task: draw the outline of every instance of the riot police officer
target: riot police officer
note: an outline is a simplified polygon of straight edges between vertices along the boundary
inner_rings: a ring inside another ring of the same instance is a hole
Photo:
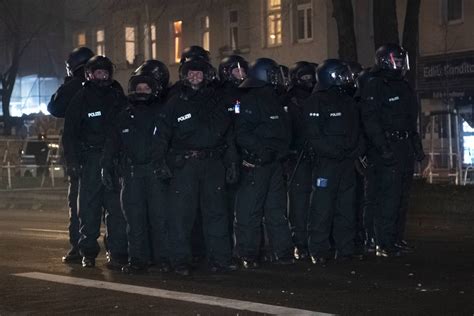
[[[105,209],[105,219],[108,251],[107,256],[107,267],[112,268],[120,267],[127,262],[127,248],[126,225],[120,205],[119,193],[117,188],[111,191],[104,187],[101,180],[101,171],[100,160],[106,137],[106,132],[117,115],[126,104],[126,98],[115,86],[113,78],[113,64],[106,56],[93,56],[85,66],[86,78],[87,80],[82,89],[76,94],[66,112],[63,142],[68,173],[79,178],[79,186],[78,211],[80,222],[80,231],[81,235],[78,245],[82,258],[83,267],[95,267],[95,260],[100,250],[97,240],[100,234],[100,227],[102,216],[102,210]]]
[[[408,54],[402,47],[396,44],[387,44],[382,46],[376,51],[375,66],[371,71],[371,78],[365,84],[360,93],[362,100],[365,104],[362,108],[363,113],[364,127],[372,147],[368,154],[369,158],[374,164],[377,187],[377,212],[375,216],[375,228],[377,247],[376,252],[377,256],[387,257],[400,256],[400,249],[405,250],[409,247],[403,238],[410,187],[413,177],[415,160],[421,161],[425,158],[417,128],[418,112],[419,110],[415,93],[404,79],[404,75],[409,69]]]
[[[237,114],[240,113],[240,103],[245,91],[244,89],[239,89],[239,86],[247,76],[248,68],[248,62],[242,57],[238,55],[231,55],[223,59],[219,65],[218,71],[220,82],[220,86],[218,90],[223,100],[223,104],[232,117],[232,133],[234,133],[234,119]],[[236,188],[239,176],[240,166],[236,163],[231,165],[227,174],[228,178],[226,179],[228,184],[227,190],[228,198],[229,224],[229,230],[231,238],[231,246],[234,242],[233,233],[233,223],[235,198],[237,187]]]
[[[364,132],[365,145],[366,145],[363,161],[361,159],[357,165],[358,173],[363,175],[364,186],[362,206],[362,225],[363,232],[364,250],[369,253],[375,253],[376,248],[375,235],[374,217],[377,205],[376,204],[377,185],[375,177],[375,169],[373,163],[367,159],[367,153],[371,145]],[[364,102],[361,102],[361,98],[360,93],[363,89],[365,83],[369,81],[371,77],[371,68],[366,68],[361,71],[357,77],[356,80],[357,91],[355,95],[356,102],[358,100],[359,107],[364,106]]]
[[[173,174],[170,184],[169,207],[169,244],[171,260],[175,273],[186,276],[190,274],[191,254],[191,232],[199,208],[201,210],[209,264],[212,272],[236,270],[236,266],[232,264],[227,222],[228,214],[226,209],[225,190],[226,167],[236,162],[237,156],[227,138],[231,130],[231,118],[214,88],[210,86],[214,79],[214,71],[208,62],[199,59],[185,62],[180,69],[180,79],[183,85],[182,92],[171,97],[166,104],[163,114],[163,124],[160,135],[162,143],[168,146],[168,161]]]
[[[295,258],[300,259],[308,257],[307,237],[307,222],[311,190],[312,152],[306,138],[306,134],[304,128],[303,103],[311,94],[316,83],[316,77],[313,65],[306,61],[299,61],[290,67],[290,72],[291,88],[288,94],[288,112],[291,118],[292,136],[290,147],[291,154],[289,158],[288,179],[289,216],[292,232],[293,241],[295,245]]]
[[[282,84],[282,77],[280,67],[274,60],[266,58],[259,58],[249,68],[249,74],[240,87],[249,90],[242,99],[240,107],[240,112],[237,116],[235,125],[237,146],[239,146],[243,160],[241,168],[241,179],[237,193],[235,208],[235,217],[236,251],[244,268],[254,268],[258,267],[262,223],[264,219],[272,254],[278,264],[290,264],[294,262],[293,255],[293,245],[286,215],[286,193],[281,160],[287,156],[290,137],[289,123],[276,90],[277,86]]]
[[[149,63],[138,69],[129,81],[129,102],[128,107],[119,113],[108,136],[102,160],[102,181],[106,188],[113,191],[113,181],[114,159],[119,159],[120,173],[122,179],[121,202],[127,223],[129,263],[121,269],[126,273],[137,273],[146,271],[149,261],[148,236],[151,235],[151,246],[154,263],[158,264],[163,271],[169,271],[166,249],[166,234],[165,205],[166,185],[160,180],[166,180],[172,176],[164,161],[164,150],[160,150],[157,139],[160,128],[158,122],[169,78],[169,73],[167,67],[159,61],[153,61],[158,66],[151,68]],[[144,72],[148,68],[154,72]]]
[[[53,117],[64,118],[66,113],[67,108],[75,94],[82,88],[82,84],[85,80],[84,71],[84,66],[90,58],[95,55],[88,47],[78,47],[70,53],[66,61],[66,66],[67,76],[64,82],[58,89],[52,97],[48,105],[48,110]],[[78,178],[69,175],[68,203],[69,209],[69,227],[68,225],[70,249],[66,255],[61,258],[64,263],[79,263],[81,259],[77,245],[80,237],[79,228],[79,221],[77,213],[78,182]]]
[[[304,103],[305,128],[308,140],[317,155],[317,160],[313,173],[313,191],[311,197],[308,231],[308,246],[313,264],[324,264],[332,256],[330,240],[331,228],[337,259],[342,260],[350,259],[354,255],[355,217],[354,203],[355,199],[355,174],[354,161],[360,154],[360,121],[357,105],[353,98],[348,93],[354,84],[352,76],[347,65],[338,59],[330,59],[325,61],[318,67],[315,91]]]
[[[210,64],[210,53],[202,47],[197,45],[193,45],[183,49],[180,60],[178,72],[181,73],[181,68],[187,61],[198,60],[202,60]],[[170,98],[176,94],[181,94],[183,89],[183,83],[180,79],[170,87],[169,92],[169,96]]]

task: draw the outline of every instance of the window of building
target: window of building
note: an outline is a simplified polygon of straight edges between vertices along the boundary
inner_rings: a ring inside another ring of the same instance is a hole
[[[151,55],[152,59],[157,59],[157,37],[156,24],[152,23],[150,27],[150,31],[151,47]]]
[[[130,26],[126,26],[125,29],[125,52],[126,60],[129,64],[133,64],[135,60],[136,54],[136,27]]]
[[[447,21],[450,22],[462,20],[463,16],[463,0],[447,0]]]
[[[239,46],[239,20],[238,11],[236,10],[231,10],[229,13],[229,40],[230,46],[232,50],[237,50]]]
[[[267,7],[266,16],[266,22],[267,28],[266,30],[267,46],[277,46],[282,44],[282,19],[281,0],[266,0]]]
[[[77,34],[76,39],[76,43],[75,43],[77,47],[87,46],[86,45],[86,36],[85,32],[81,32]]]
[[[210,21],[209,16],[204,16],[200,18],[201,40],[202,47],[206,50],[210,51]]]
[[[172,25],[173,38],[174,42],[174,51],[173,62],[178,63],[180,62],[182,49],[183,49],[182,26],[182,21],[174,21]]]
[[[157,35],[156,24],[153,23],[149,25],[147,24],[144,25],[144,51],[145,59],[157,59]]]
[[[97,55],[101,55],[105,56],[105,32],[103,29],[99,29],[96,33],[96,51]]]
[[[442,17],[444,22],[451,23],[457,23],[462,22],[463,18],[463,0],[442,0]]]
[[[25,114],[39,113],[48,114],[47,106],[52,94],[54,94],[60,84],[60,79],[53,77],[41,77],[38,75],[28,75],[30,76],[18,77],[16,78],[10,104],[10,115],[20,117]]]
[[[312,39],[312,2],[307,2],[305,3],[301,3],[297,4],[296,19],[296,29],[297,35],[296,37],[298,42],[303,42],[308,41]]]

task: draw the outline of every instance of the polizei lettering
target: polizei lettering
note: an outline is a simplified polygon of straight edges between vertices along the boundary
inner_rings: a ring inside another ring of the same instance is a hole
[[[95,111],[97,112],[92,112],[88,113],[88,117],[90,118],[97,117],[101,116],[101,111]]]
[[[182,122],[191,118],[191,114],[189,113],[187,114],[177,118],[178,123],[179,122]]]

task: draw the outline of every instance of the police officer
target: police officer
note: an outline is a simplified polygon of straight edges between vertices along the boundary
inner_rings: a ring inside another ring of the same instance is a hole
[[[66,66],[67,76],[64,82],[52,97],[48,105],[48,110],[53,117],[64,118],[66,113],[67,108],[75,94],[82,88],[82,84],[85,80],[84,71],[84,66],[90,58],[94,56],[93,52],[88,47],[80,47],[73,50],[69,55],[66,61]],[[80,237],[79,230],[79,221],[77,213],[78,178],[70,175],[68,176],[69,183],[68,197],[69,215],[69,240],[71,247],[67,254],[61,258],[64,263],[80,263],[81,259],[77,245]]]
[[[243,89],[239,89],[239,86],[247,76],[248,68],[248,62],[242,57],[238,55],[232,55],[223,59],[219,65],[218,70],[220,85],[219,89],[227,109],[233,116],[236,111],[239,112],[240,108],[240,101],[245,91]]]
[[[363,253],[364,249],[365,233],[363,222],[363,215],[365,196],[365,178],[367,171],[367,159],[365,155],[366,151],[365,146],[365,136],[362,134],[363,144],[364,147],[361,150],[361,157],[356,158],[355,162],[356,174],[356,197],[355,206],[356,218],[356,228],[355,245],[357,253]],[[348,93],[355,98],[359,107],[361,103],[358,102],[360,98],[356,95],[357,89],[357,84],[359,75],[363,69],[360,63],[353,61],[346,61],[346,63],[349,68],[355,84],[350,86]],[[360,107],[359,112],[360,114]]]
[[[240,103],[245,91],[244,89],[239,89],[239,86],[247,76],[248,68],[248,62],[242,57],[238,55],[231,55],[223,59],[219,65],[218,71],[220,82],[220,86],[218,90],[223,100],[223,104],[232,117],[232,133],[234,133],[234,118],[240,111]],[[239,177],[240,166],[236,163],[231,165],[227,174],[228,178],[227,181],[228,185],[227,189],[228,197],[229,225],[229,230],[231,238],[231,246],[234,242],[233,233],[233,223],[235,198],[237,187],[236,185]]]
[[[377,207],[376,203],[377,185],[375,177],[375,169],[373,164],[367,157],[367,153],[371,145],[364,132],[365,146],[364,160],[360,160],[357,169],[359,174],[363,174],[364,182],[364,188],[362,206],[363,239],[364,243],[364,251],[370,253],[375,253],[376,247],[374,221],[374,215]],[[363,89],[365,83],[369,81],[371,76],[370,68],[366,68],[361,71],[357,77],[356,80],[357,91],[355,97],[356,101],[358,101],[359,106],[363,106],[365,103],[361,101],[360,93]]]
[[[83,267],[95,267],[95,260],[100,250],[97,240],[100,234],[100,227],[102,215],[102,209],[105,209],[105,218],[108,249],[107,258],[107,268],[118,268],[127,262],[127,249],[126,224],[121,209],[118,189],[108,190],[102,185],[100,160],[106,137],[106,132],[117,115],[126,104],[126,97],[114,86],[113,73],[113,65],[107,57],[101,56],[93,56],[85,66],[86,78],[87,80],[82,89],[76,94],[66,112],[63,142],[68,173],[79,178],[79,194],[78,211],[80,222],[80,237],[78,245],[82,258]]]
[[[307,223],[312,179],[311,175],[312,169],[312,152],[306,138],[306,134],[304,128],[303,103],[311,94],[314,88],[316,81],[314,66],[306,61],[299,61],[290,67],[290,72],[291,88],[288,94],[288,112],[291,118],[292,134],[292,138],[290,146],[289,173],[288,193],[289,205],[289,216],[292,232],[293,241],[295,245],[295,258],[300,259],[308,258],[307,235]]]
[[[206,50],[202,47],[197,45],[193,45],[183,49],[180,60],[178,72],[181,73],[181,68],[187,61],[196,60],[202,60],[206,62],[210,63],[210,52]],[[181,94],[183,89],[183,83],[180,79],[170,87],[169,92],[169,96],[170,98],[176,94]]]
[[[236,266],[232,264],[227,222],[228,214],[226,209],[225,190],[226,167],[236,162],[237,157],[235,148],[231,149],[227,137],[231,131],[231,117],[223,105],[219,96],[210,84],[214,79],[214,71],[207,61],[198,59],[185,62],[181,67],[180,76],[183,85],[182,92],[171,97],[164,108],[163,125],[160,135],[163,144],[168,145],[168,161],[173,174],[170,184],[169,207],[169,244],[171,260],[175,273],[186,276],[190,274],[191,254],[191,232],[199,208],[201,210],[210,270],[214,272],[235,270]]]
[[[172,176],[164,161],[164,151],[157,148],[159,143],[156,139],[160,130],[158,114],[163,104],[164,88],[168,86],[169,75],[167,67],[160,61],[159,69],[155,69],[155,73],[143,71],[144,66],[135,73],[129,81],[129,106],[119,114],[107,139],[102,162],[102,181],[106,188],[113,191],[113,180],[114,158],[119,159],[122,179],[121,202],[127,223],[129,263],[121,269],[126,273],[137,273],[146,271],[149,262],[148,239],[150,229],[152,255],[154,255],[153,262],[159,265],[165,271],[169,270],[167,261],[166,244],[165,200],[166,186],[161,180],[166,180]]]
[[[307,138],[317,155],[317,161],[313,173],[313,191],[311,197],[308,231],[308,246],[313,264],[324,264],[332,256],[330,240],[331,228],[336,252],[336,259],[341,260],[351,259],[354,254],[355,220],[354,204],[355,200],[355,175],[354,160],[359,156],[360,144],[359,114],[356,103],[348,92],[352,87],[354,83],[348,66],[340,60],[334,59],[328,59],[318,66],[316,91],[304,103],[305,128],[307,132]]]
[[[400,256],[400,250],[407,250],[408,246],[403,238],[409,194],[414,170],[414,162],[423,160],[425,155],[422,148],[420,136],[417,131],[418,109],[416,95],[404,78],[405,73],[409,70],[408,54],[402,47],[396,44],[387,44],[382,46],[376,51],[375,66],[371,72],[371,78],[365,84],[360,94],[365,105],[361,108],[363,112],[364,128],[372,146],[368,154],[369,158],[374,164],[377,187],[377,212],[375,216],[376,237],[377,247],[376,252],[377,256],[387,257]]]
[[[286,215],[286,207],[287,201],[281,160],[287,156],[288,152],[290,129],[283,107],[275,88],[283,82],[280,67],[274,60],[266,58],[259,58],[249,68],[249,74],[240,87],[249,90],[242,99],[240,107],[240,112],[237,116],[235,125],[237,146],[239,146],[243,160],[241,168],[241,179],[237,193],[235,212],[236,251],[244,268],[258,268],[262,222],[264,218],[272,254],[278,264],[290,264],[294,263],[293,252],[293,245]]]

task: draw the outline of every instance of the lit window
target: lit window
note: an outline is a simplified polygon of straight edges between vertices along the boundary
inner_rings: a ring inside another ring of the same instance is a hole
[[[237,10],[233,10],[229,12],[229,32],[230,46],[232,50],[237,50],[239,46],[239,36],[238,32],[239,26],[239,19],[238,12]]]
[[[86,36],[85,32],[82,32],[77,34],[76,42],[76,46],[80,47],[85,46],[86,46]]]
[[[156,26],[155,24],[151,24],[150,30],[151,36],[151,41],[152,57],[153,59],[157,59],[157,41]]]
[[[312,6],[311,2],[306,3],[297,5],[297,14],[296,18],[297,22],[297,41],[302,42],[307,41],[312,39]]]
[[[204,49],[209,51],[210,49],[210,23],[209,16],[203,16],[205,17],[201,17],[200,21],[201,35],[201,41],[202,46]]]
[[[267,46],[274,46],[281,45],[282,41],[282,28],[281,5],[281,0],[267,0],[267,17],[266,15],[267,23]]]
[[[96,49],[97,55],[100,55],[105,56],[105,32],[103,29],[99,29],[96,33]]]
[[[135,60],[136,52],[136,27],[126,26],[125,29],[125,51],[126,59],[129,64],[133,64]]]
[[[182,40],[182,21],[174,21],[173,24],[173,28],[174,48],[174,61],[175,63],[179,63],[181,58],[181,53],[183,48],[182,45],[183,45]]]

